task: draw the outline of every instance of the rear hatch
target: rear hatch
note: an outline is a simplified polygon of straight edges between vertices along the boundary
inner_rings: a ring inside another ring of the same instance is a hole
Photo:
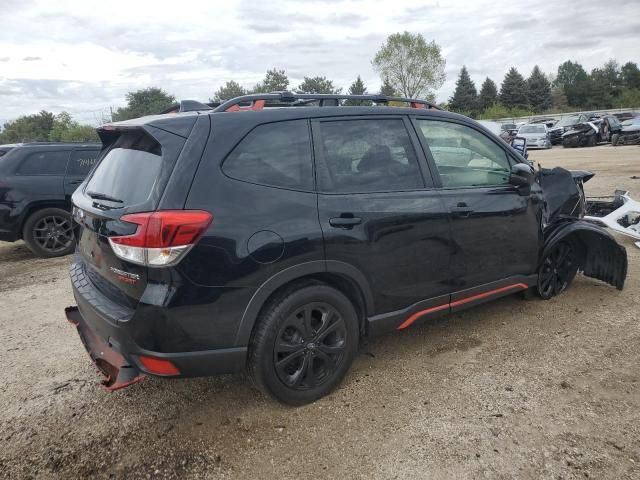
[[[77,189],[72,198],[78,259],[86,276],[96,289],[110,300],[131,308],[136,306],[147,286],[148,269],[146,265],[117,256],[112,244],[114,238],[134,235],[140,229],[138,224],[121,220],[123,216],[152,212],[156,209],[185,139],[156,128],[144,127],[113,128],[100,131],[104,146],[96,165],[81,187]]]

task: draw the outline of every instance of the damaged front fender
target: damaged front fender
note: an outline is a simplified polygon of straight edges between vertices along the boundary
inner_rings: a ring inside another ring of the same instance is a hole
[[[625,248],[616,241],[607,231],[596,225],[583,220],[566,220],[549,226],[544,233],[545,241],[541,259],[545,258],[561,240],[570,240],[579,250],[579,270],[586,276],[600,280],[622,290],[627,274],[627,254]]]

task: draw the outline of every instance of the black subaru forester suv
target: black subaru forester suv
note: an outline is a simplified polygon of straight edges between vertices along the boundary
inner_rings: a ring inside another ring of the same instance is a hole
[[[70,273],[77,307],[67,307],[67,317],[76,327],[91,357],[106,377],[105,385],[112,390],[134,383],[148,374],[169,377],[210,375],[248,370],[258,387],[285,403],[299,405],[316,400],[335,388],[346,374],[362,339],[517,292],[537,291],[544,299],[562,293],[578,270],[622,289],[627,269],[626,252],[605,230],[581,220],[582,185],[592,174],[558,169],[536,171],[513,149],[471,119],[443,111],[423,101],[373,96],[295,95],[283,92],[234,99],[214,108],[187,102],[179,113],[108,124],[98,130],[104,145],[96,166],[73,196],[77,249]],[[412,108],[380,106],[339,106],[345,98],[373,102],[406,101]]]

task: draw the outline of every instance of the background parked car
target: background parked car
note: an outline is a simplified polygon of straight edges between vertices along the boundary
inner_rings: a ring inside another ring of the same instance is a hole
[[[527,148],[544,148],[548,149],[552,147],[550,136],[549,132],[545,124],[527,124],[520,127],[516,136],[526,138]]]
[[[614,146],[619,145],[627,145],[640,144],[640,117],[636,117],[622,122],[620,132],[612,135],[611,141]]]
[[[11,242],[23,239],[34,254],[43,257],[52,257],[64,255],[72,252],[74,248],[71,222],[69,213],[71,209],[70,198],[77,187],[84,179],[94,164],[101,147],[99,144],[47,143],[35,143],[33,144],[18,144],[7,150],[0,163],[0,240]]]

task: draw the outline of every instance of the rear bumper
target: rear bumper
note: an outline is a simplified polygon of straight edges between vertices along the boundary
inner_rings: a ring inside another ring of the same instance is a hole
[[[239,347],[210,350],[200,350],[189,352],[175,352],[169,353],[152,351],[142,348],[135,342],[131,333],[135,327],[135,318],[122,319],[128,316],[108,299],[94,289],[87,278],[77,279],[72,276],[73,292],[78,307],[66,307],[65,312],[68,320],[76,326],[80,337],[90,357],[106,378],[103,383],[108,390],[116,390],[140,381],[146,375],[177,377],[192,377],[234,373],[243,370],[246,363],[247,347]],[[142,356],[169,361],[180,371],[178,375],[161,375],[147,370],[138,358]]]

